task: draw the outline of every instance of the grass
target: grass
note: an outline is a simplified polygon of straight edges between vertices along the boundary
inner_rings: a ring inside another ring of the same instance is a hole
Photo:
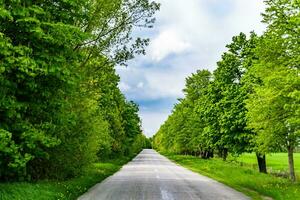
[[[185,167],[191,170],[206,176],[210,177],[231,187],[247,195],[253,199],[258,200],[266,199],[264,197],[270,197],[276,200],[300,200],[300,182],[292,183],[289,179],[278,177],[268,174],[264,174],[257,172],[257,170],[252,168],[252,157],[245,155],[240,158],[241,160],[250,164],[251,165],[242,165],[238,162],[228,161],[225,162],[220,159],[216,158],[208,160],[201,159],[197,157],[193,156],[175,155],[165,154],[168,158]],[[277,160],[280,156],[277,159],[275,155],[272,162],[270,158],[269,164],[274,163],[274,168],[283,169],[285,168],[284,164]],[[299,163],[298,154],[296,157],[296,163]]]
[[[84,174],[82,176],[65,181],[56,181],[52,180],[46,181],[39,181],[36,183],[19,182],[11,183],[0,183],[0,200],[31,200],[35,199],[44,200],[73,200],[75,199],[85,192],[91,187],[97,183],[100,182],[117,171],[126,163],[131,159],[125,157],[114,160],[111,160],[104,163],[96,163],[85,170]]]
[[[273,153],[275,154],[270,154],[266,156],[266,160],[269,173],[270,172],[275,172],[273,173],[280,172],[284,172],[288,174],[288,158],[287,153]],[[257,165],[256,156],[254,153],[246,153],[236,158],[230,158],[231,160],[235,160],[246,165],[251,166],[255,169],[257,169]],[[300,153],[294,153],[294,160],[295,172],[298,179],[299,181],[300,179]]]

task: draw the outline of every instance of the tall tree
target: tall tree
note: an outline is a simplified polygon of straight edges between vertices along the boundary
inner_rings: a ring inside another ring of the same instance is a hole
[[[286,148],[288,153],[290,174],[291,179],[295,182],[295,177],[293,155],[293,151],[299,140],[299,128],[300,124],[299,117],[299,90],[300,86],[299,69],[299,61],[300,57],[299,40],[300,11],[299,10],[300,2],[297,0],[290,1],[284,0],[265,1],[268,6],[264,15],[264,22],[268,24],[267,30],[263,37],[257,50],[257,55],[259,56],[259,60],[254,66],[255,73],[263,83],[254,88],[255,92],[247,102],[249,112],[248,116],[249,120],[249,127],[255,129],[258,134],[260,150],[266,152],[280,148]]]

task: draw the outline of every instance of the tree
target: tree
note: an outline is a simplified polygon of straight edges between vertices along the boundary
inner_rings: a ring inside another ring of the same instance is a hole
[[[268,152],[276,150],[281,150],[283,146],[287,149],[289,156],[290,175],[292,180],[295,180],[293,161],[293,150],[297,145],[299,137],[299,94],[300,82],[297,70],[291,69],[287,69],[285,66],[273,65],[273,63],[261,63],[255,66],[257,73],[263,82],[263,85],[255,86],[255,92],[247,102],[249,123],[249,127],[254,129],[258,134],[258,142],[261,152]]]
[[[299,45],[299,9],[300,1],[274,0],[276,1],[266,1],[267,7],[264,17],[264,22],[268,24],[268,28],[261,41],[257,49],[258,61],[254,66],[253,70],[257,77],[261,80],[262,84],[254,87],[255,92],[246,103],[249,111],[248,117],[249,119],[249,127],[255,129],[258,134],[258,139],[260,150],[264,152],[286,148],[288,152],[290,175],[291,179],[295,181],[294,165],[293,158],[293,151],[299,140],[299,88],[300,84],[299,73],[299,60],[300,56]]]
[[[208,85],[210,84],[211,74],[208,70],[200,70],[186,79],[186,87],[183,91],[185,92],[186,96],[185,98],[180,100],[179,103],[174,106],[172,113],[164,124],[163,124],[154,138],[154,147],[167,151],[186,154],[194,154],[201,155],[204,159],[212,156],[211,146],[205,145],[204,138],[202,135],[203,122],[201,118],[196,114],[198,109],[196,106],[200,98],[205,96],[205,92]]]
[[[120,154],[126,148],[121,141],[131,134],[124,133],[124,121],[122,114],[126,106],[125,98],[117,87],[118,79],[113,69],[116,64],[125,64],[127,60],[133,58],[135,54],[144,53],[144,47],[149,43],[147,38],[136,38],[131,35],[133,27],[137,26],[146,28],[152,26],[154,22],[153,14],[159,8],[159,4],[145,0],[104,0],[26,1],[16,1],[8,0],[0,2],[0,137],[0,179],[25,179],[49,177],[62,178],[69,177],[79,174],[84,165],[95,159],[96,152],[103,151],[109,154],[114,151]],[[97,85],[101,78],[110,81],[102,81],[103,85]],[[113,112],[104,112],[111,108]],[[112,105],[108,100],[113,99]]]

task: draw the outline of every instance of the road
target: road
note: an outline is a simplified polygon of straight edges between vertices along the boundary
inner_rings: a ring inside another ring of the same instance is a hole
[[[251,199],[240,193],[222,184],[207,177],[203,176],[177,165],[155,151],[149,149],[145,149],[130,162],[126,165],[117,173],[91,188],[89,191],[79,198],[79,200],[247,200]]]

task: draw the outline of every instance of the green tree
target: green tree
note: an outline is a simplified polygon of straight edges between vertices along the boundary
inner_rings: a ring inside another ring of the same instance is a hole
[[[266,1],[267,7],[264,17],[264,22],[268,24],[267,30],[263,37],[257,50],[259,60],[254,66],[254,72],[262,83],[254,87],[255,92],[247,102],[249,112],[248,116],[249,120],[249,127],[255,129],[258,134],[258,143],[261,151],[264,152],[286,148],[288,152],[290,175],[291,179],[295,180],[293,156],[293,151],[299,140],[299,88],[300,84],[299,73],[299,60],[300,56],[299,41],[299,34],[300,16],[299,9],[300,3],[298,0],[292,1],[282,1],[277,0],[273,1]]]
[[[144,48],[149,39],[135,38],[130,35],[134,26],[151,27],[154,22],[153,14],[160,7],[157,3],[146,0],[135,0],[131,1],[123,0],[112,1],[106,0],[26,1],[5,0],[0,2],[0,128],[0,159],[0,179],[15,178],[70,177],[79,173],[83,167],[95,158],[95,152],[104,151],[108,154],[112,152],[122,152],[125,148],[120,142],[127,137],[124,131],[122,113],[126,106],[125,98],[117,87],[118,79],[113,69],[116,64],[124,64],[136,54],[144,52]],[[99,78],[110,80],[106,77],[112,78],[113,83],[102,81],[105,85],[97,85]],[[113,98],[113,107],[109,101],[109,98]],[[108,114],[107,109],[112,107],[112,112]],[[106,142],[100,141],[107,138]],[[98,87],[88,87],[92,85]]]

